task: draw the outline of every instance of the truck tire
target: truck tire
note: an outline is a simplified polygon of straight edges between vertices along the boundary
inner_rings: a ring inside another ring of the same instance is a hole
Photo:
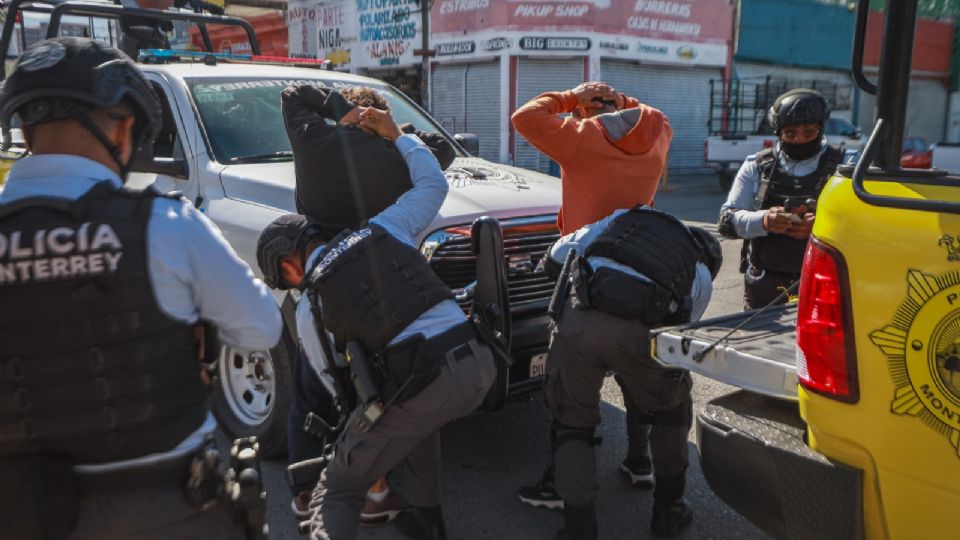
[[[727,170],[723,170],[718,173],[719,184],[721,188],[724,192],[728,192],[731,187],[737,173]]]
[[[226,345],[222,346],[215,379],[212,408],[218,423],[231,438],[257,436],[262,457],[275,457],[284,455],[286,451],[286,438],[287,416],[293,398],[292,378],[294,357],[292,341],[285,327],[280,343],[269,351],[244,352]]]

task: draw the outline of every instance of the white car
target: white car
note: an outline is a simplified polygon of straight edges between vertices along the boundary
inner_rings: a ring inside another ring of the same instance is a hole
[[[151,154],[140,155],[129,182],[131,186],[155,185],[163,191],[179,190],[215,223],[242,258],[257,272],[255,249],[261,230],[280,214],[294,212],[294,163],[280,111],[280,92],[289,84],[312,83],[334,88],[358,85],[374,87],[385,94],[397,123],[409,122],[422,131],[448,133],[413,102],[392,87],[375,79],[323,70],[288,66],[227,63],[173,62],[170,58],[141,66],[163,101],[164,124]],[[456,142],[458,157],[446,172],[451,188],[446,201],[422,240],[422,250],[437,274],[453,289],[465,310],[469,304],[471,288],[464,288],[475,279],[475,262],[470,250],[469,227],[475,218],[486,215],[499,219],[504,228],[513,328],[512,352],[516,363],[503,378],[503,394],[519,394],[539,387],[548,341],[546,310],[554,285],[538,266],[540,257],[559,236],[555,222],[560,203],[560,181],[553,177],[472,157]],[[249,353],[224,347],[220,357],[214,409],[222,426],[233,436],[258,435],[265,454],[276,454],[284,448],[287,410],[291,399],[291,376],[297,352],[292,316],[295,297],[277,294],[287,325],[281,344],[272,350]]]

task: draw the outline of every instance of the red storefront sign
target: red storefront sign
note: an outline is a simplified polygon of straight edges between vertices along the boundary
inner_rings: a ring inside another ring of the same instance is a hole
[[[911,69],[915,72],[925,72],[941,74],[945,76],[949,75],[954,28],[954,23],[950,21],[940,21],[932,19],[921,18],[917,20]],[[881,55],[881,41],[884,23],[884,13],[871,11],[868,18],[867,33],[864,55],[864,65],[878,67]]]
[[[289,46],[286,22],[282,14],[275,12],[253,16],[246,18],[254,28],[260,45],[262,55],[282,57],[288,57]],[[217,25],[212,24],[207,26],[215,52],[228,52],[236,54],[251,54],[251,49],[246,32],[241,27]],[[196,49],[203,50],[202,38],[197,27],[193,25],[190,29],[191,42]]]
[[[433,33],[460,33],[495,28],[503,30],[528,31],[571,31],[592,32],[658,39],[705,43],[728,43],[732,37],[733,6],[729,0],[666,1],[656,0],[600,0],[566,1],[512,0],[435,0],[431,16]]]

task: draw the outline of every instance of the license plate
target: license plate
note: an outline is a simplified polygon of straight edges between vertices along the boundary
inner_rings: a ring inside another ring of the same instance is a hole
[[[547,355],[546,352],[532,356],[530,362],[530,378],[540,377],[545,375],[545,367]]]

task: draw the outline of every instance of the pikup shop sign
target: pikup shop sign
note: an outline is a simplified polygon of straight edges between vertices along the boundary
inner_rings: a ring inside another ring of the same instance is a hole
[[[435,0],[431,18],[432,31],[431,40],[437,48],[457,49],[456,57],[487,56],[494,54],[554,55],[560,52],[580,52],[604,56],[656,61],[661,63],[725,66],[732,37],[733,6],[729,0],[664,1],[658,0],[592,0],[570,1],[504,0]],[[462,43],[466,37],[478,44],[474,48],[446,46],[449,43]]]

